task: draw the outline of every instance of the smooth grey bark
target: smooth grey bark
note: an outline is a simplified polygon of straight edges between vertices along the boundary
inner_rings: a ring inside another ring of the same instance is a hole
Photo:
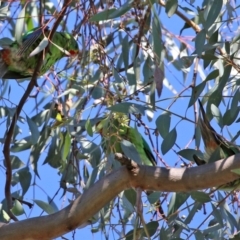
[[[135,163],[133,169],[129,170],[124,166],[110,173],[95,183],[71,204],[65,208],[58,212],[50,215],[32,218],[17,222],[6,224],[0,224],[0,240],[6,240],[19,239],[23,240],[42,239],[40,240],[51,239],[64,234],[84,224],[96,213],[117,195],[122,191],[128,188],[138,188],[161,191],[174,192],[187,192],[211,187],[215,187],[239,178],[240,176],[230,171],[240,167],[240,154],[225,159],[212,163],[196,167],[188,168],[172,168],[168,169],[160,167],[139,166]]]

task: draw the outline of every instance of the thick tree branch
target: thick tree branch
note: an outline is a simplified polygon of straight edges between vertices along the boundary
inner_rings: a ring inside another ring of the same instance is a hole
[[[168,169],[159,167],[141,166],[134,164],[132,169],[129,170],[124,166],[104,177],[93,185],[92,187],[85,191],[83,195],[75,200],[72,204],[57,213],[46,216],[33,218],[9,224],[0,224],[0,240],[18,239],[27,240],[34,239],[51,239],[66,233],[84,224],[96,213],[118,194],[122,191],[130,187],[171,192],[183,192],[197,190],[221,185],[239,178],[240,176],[230,171],[240,167],[240,154],[225,159],[213,163],[191,168],[174,168]]]

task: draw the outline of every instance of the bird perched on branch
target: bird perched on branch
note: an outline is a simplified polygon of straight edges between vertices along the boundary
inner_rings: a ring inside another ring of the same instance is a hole
[[[121,153],[135,161],[141,164],[151,166],[156,166],[157,164],[156,159],[155,159],[147,142],[146,141],[136,128],[129,126],[129,119],[127,115],[119,112],[115,112],[108,115],[101,121],[97,123],[96,130],[101,134],[102,138],[102,146],[103,150],[107,156],[112,153],[112,154],[117,153]],[[166,219],[159,199],[154,205],[158,210],[162,217]],[[153,192],[151,191],[146,191],[146,194],[149,195]]]
[[[131,127],[128,125],[129,121],[127,115],[120,113],[112,113],[97,124],[97,131],[101,134],[102,138],[102,145],[105,152],[106,150],[106,154],[113,153],[124,153],[122,149],[122,145],[121,144],[123,140],[125,140],[134,145],[137,152],[141,160],[141,164],[153,166],[156,166],[156,161],[151,151],[149,146],[146,141],[138,131],[136,128]]]
[[[240,152],[240,147],[229,141],[228,141],[223,137],[217,133],[211,125],[207,117],[204,109],[201,102],[199,100],[200,109],[198,123],[198,125],[200,128],[201,133],[205,148],[206,153],[204,155],[204,159],[200,159],[197,155],[193,155],[193,157],[197,165],[202,165],[210,162],[214,162],[221,159],[229,157],[236,154]],[[231,190],[240,188],[240,178],[236,180],[223,185],[219,187],[220,189],[225,190]]]
[[[64,32],[55,32],[50,42],[48,38],[50,33],[50,29],[42,29],[36,28],[24,34],[21,41],[15,41],[8,45],[3,47],[0,51],[0,78],[7,79],[21,79],[28,78],[32,76],[37,65],[39,57],[42,51],[48,48],[44,56],[43,62],[38,75],[40,76],[50,69],[50,67],[56,63],[57,61],[66,56],[69,57],[76,57],[79,51],[77,42],[71,34]]]

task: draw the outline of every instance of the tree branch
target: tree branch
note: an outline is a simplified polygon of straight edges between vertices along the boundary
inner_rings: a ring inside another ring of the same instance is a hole
[[[131,187],[153,190],[172,192],[184,192],[219,186],[237,179],[240,176],[230,171],[240,167],[240,153],[226,159],[196,167],[188,168],[174,168],[168,169],[160,167],[153,167],[133,164],[134,172],[126,168],[128,167],[123,166],[102,178],[87,190],[71,204],[57,213],[46,216],[33,218],[9,224],[0,224],[0,240],[19,239],[43,239],[51,239],[66,233],[84,224],[96,213],[117,195],[122,191]]]
[[[37,78],[43,62],[44,56],[44,54],[46,54],[48,50],[48,45],[45,50],[40,53],[38,61],[33,74],[30,82],[27,88],[18,105],[12,121],[10,126],[6,134],[6,137],[3,149],[6,165],[6,177],[5,190],[5,194],[7,205],[8,213],[11,218],[12,219],[16,221],[19,220],[12,214],[11,210],[12,206],[11,186],[12,174],[12,169],[10,155],[10,146],[16,123],[22,109],[25,103],[31,92],[36,84]],[[64,0],[63,6],[56,21],[55,22],[51,31],[48,37],[50,42],[56,30],[63,18],[65,14],[67,9],[71,2],[71,0]]]

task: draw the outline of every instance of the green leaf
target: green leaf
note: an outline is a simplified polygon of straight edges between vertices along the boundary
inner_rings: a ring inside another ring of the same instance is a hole
[[[99,168],[98,170],[98,167],[97,167],[95,168],[94,168],[91,174],[88,179],[88,180],[84,189],[86,190],[87,189],[93,185],[96,180]]]
[[[159,234],[160,238],[158,239],[168,239],[169,238],[169,234],[167,230],[169,229],[165,229],[163,225],[160,229],[160,236]]]
[[[14,41],[12,39],[5,37],[3,38],[1,38],[0,41],[0,45],[1,47],[5,47],[11,45]]]
[[[60,211],[59,210],[59,208],[58,207],[53,200],[53,199],[48,196],[47,199],[48,197],[48,202],[51,206],[54,212]]]
[[[193,155],[197,155],[199,158],[203,159],[204,157],[201,151],[193,149],[182,149],[184,150],[180,150],[180,151],[176,153],[178,154],[184,158],[191,161],[194,161],[193,156]]]
[[[202,204],[198,202],[194,202],[193,206],[189,212],[184,222],[186,224],[190,224],[194,218],[196,213],[202,208]]]
[[[156,203],[159,199],[161,195],[161,192],[154,192],[149,195],[147,195],[148,200],[150,204],[152,204]]]
[[[44,123],[48,122],[48,121],[50,118],[50,113],[51,113],[49,109],[45,110],[42,110],[44,111],[40,112],[32,117],[31,119],[38,127],[42,125]],[[55,118],[54,116],[53,118]]]
[[[123,219],[126,220],[135,212],[135,207],[134,209],[136,202],[134,202],[134,198],[133,194],[130,194],[129,198],[132,202],[132,203],[129,201],[125,195],[125,191],[124,191],[120,202],[121,206],[124,210],[124,214]]]
[[[162,150],[163,155],[167,153],[174,145],[176,141],[177,135],[176,129],[174,127],[167,135],[163,140],[161,147],[161,152]]]
[[[0,8],[0,18],[1,20],[5,20],[9,15],[9,5],[5,5],[7,6]]]
[[[188,68],[192,65],[194,60],[196,57],[197,56],[184,56],[180,58],[181,64],[182,64],[182,68]]]
[[[213,116],[217,121],[220,127],[222,128],[223,126],[223,119],[220,111],[218,107],[217,107],[213,104],[211,104],[211,112]]]
[[[39,44],[29,55],[29,57],[31,57],[37,54],[42,51],[48,46],[49,42],[48,38],[46,37],[44,37]]]
[[[167,0],[165,10],[166,14],[167,12],[168,17],[170,17],[177,11],[178,5],[178,0]]]
[[[14,205],[12,209],[13,210],[11,210],[14,215],[19,216],[25,213],[21,203],[17,200],[14,201]]]
[[[43,164],[44,164],[48,163],[51,167],[55,168],[59,168],[62,165],[61,150],[62,145],[60,143],[60,139],[58,135],[54,135],[52,138],[51,144],[50,144],[47,156],[46,157]],[[37,159],[34,160],[37,161]]]
[[[201,203],[203,203],[210,202],[211,200],[211,199],[208,194],[205,193],[200,191],[194,191],[190,193],[192,199]]]
[[[159,225],[158,221],[152,221],[148,223],[147,222],[146,227],[147,229],[150,236],[150,237],[154,235],[156,232],[159,226]],[[143,236],[146,237],[147,237],[146,233],[144,232]]]
[[[78,175],[78,172],[75,166],[71,163],[66,164],[66,162],[62,167],[61,171],[62,175],[60,182],[60,186],[64,189],[68,188],[69,184],[76,184],[77,179]]]
[[[116,9],[115,10],[115,11],[110,14],[110,19],[111,19],[115,18],[120,17],[129,11],[132,7],[133,0],[128,0],[130,1],[125,1],[127,2],[123,4],[120,8]]]
[[[161,69],[161,67],[157,65],[156,65],[154,73],[155,89],[156,87],[158,97],[160,98],[162,91],[163,86],[164,74],[163,69]]]
[[[141,79],[141,61],[139,57],[136,57],[134,60],[133,64],[134,74],[134,78],[133,80],[134,80],[134,84],[136,84],[137,80],[137,79]],[[131,86],[133,83],[133,82],[132,80]],[[130,82],[129,83],[130,85]]]
[[[142,232],[142,228],[138,228],[133,230],[128,231],[126,235],[125,236],[125,240],[133,240],[134,239],[134,235],[133,237],[134,234],[134,230],[135,231],[137,236],[139,236]]]
[[[91,164],[93,168],[97,167],[99,165],[101,158],[101,154],[102,156],[101,150],[99,146],[93,142],[87,140],[87,139],[83,139],[80,141],[82,149],[82,154],[86,155],[88,156],[88,160]]]
[[[86,130],[88,134],[88,135],[92,137],[93,136],[93,132],[91,123],[89,119],[87,119],[85,126]]]
[[[66,131],[64,138],[63,148],[62,157],[63,160],[66,160],[68,155],[70,151],[71,145],[71,137],[69,133],[67,132]]]
[[[154,14],[152,24],[152,30],[153,44],[153,48],[154,54],[156,54],[157,59],[156,61],[158,65],[162,60],[161,54],[162,52],[163,47],[162,44],[162,35],[160,21],[158,17],[158,15]]]
[[[216,94],[219,94],[220,91],[222,94],[223,89],[225,88],[227,83],[229,80],[232,68],[232,65],[228,65],[226,66],[221,66],[224,67],[223,74],[219,80],[219,84],[217,89]],[[218,106],[217,104],[214,105]],[[221,100],[221,95],[220,98]],[[211,103],[213,103],[212,101]]]
[[[154,63],[151,57],[148,55],[147,59],[144,61],[143,66],[142,72],[143,76],[143,84],[145,85],[152,81],[153,79]]]
[[[20,140],[14,142],[14,143],[11,147],[11,152],[18,152],[26,150],[31,148],[32,144],[31,142],[32,138],[32,136],[27,136],[29,137],[26,137]]]
[[[107,20],[112,18],[109,16],[117,10],[114,8],[110,9],[108,9],[92,16],[89,20],[91,22],[95,22],[93,21],[97,22]]]
[[[113,69],[113,73],[114,79],[116,83],[122,83],[123,81],[123,80],[119,74],[117,70],[116,72],[116,69]]]
[[[1,222],[3,222],[7,223],[12,219],[10,217],[4,209],[1,209],[2,208],[2,204],[0,204],[0,217]]]
[[[140,164],[142,164],[141,158],[140,157],[134,145],[130,142],[126,140],[122,140],[121,143],[121,147],[124,154],[126,156],[136,162]]]
[[[201,59],[206,60],[204,61],[209,60],[218,60],[219,58],[219,57],[214,55],[214,53],[207,53],[207,49],[205,47],[207,47],[207,45],[205,45],[204,49],[205,51],[205,53],[201,55]],[[210,49],[209,52],[211,51]]]
[[[126,70],[127,69],[128,69],[129,62],[128,64],[129,58],[129,46],[128,35],[127,35],[123,38],[122,43],[122,54],[123,62]]]
[[[21,44],[22,40],[22,35],[24,31],[25,23],[25,9],[26,11],[25,6],[27,5],[25,5],[20,12],[17,19],[15,27],[15,38],[18,43]]]
[[[128,189],[124,191],[124,194],[126,198],[132,205],[133,206],[137,205],[136,204],[136,196],[137,198],[136,193],[136,191],[132,189]]]
[[[176,192],[172,193],[172,197],[171,198],[168,209],[168,215],[170,215],[176,213],[176,212],[182,205],[183,204],[185,203],[189,196],[189,194],[187,193],[174,193]]]
[[[19,157],[11,155],[10,157],[11,161],[11,164],[12,170],[21,168],[22,167],[26,165],[19,159]],[[6,161],[4,158],[4,165],[6,168]]]
[[[99,84],[95,85],[97,86],[94,86],[91,96],[93,99],[99,99],[105,96],[106,93],[104,88]]]
[[[156,125],[159,132],[163,139],[164,138],[169,134],[170,125],[171,117],[171,116],[169,112],[163,112],[156,120]]]
[[[201,83],[200,84],[193,88],[192,87],[192,92],[190,100],[188,106],[188,108],[192,106],[196,101],[197,100],[204,89],[206,85],[206,82],[205,81]]]
[[[130,68],[128,68],[126,72],[129,85],[130,86],[131,86],[134,92],[136,89],[136,73],[134,72],[134,68],[132,67]]]
[[[17,172],[17,173],[19,177],[20,184],[22,188],[22,196],[26,195],[25,194],[28,190],[30,186],[31,182],[32,175],[31,174],[28,167],[24,167],[26,168],[21,169],[18,171]]]
[[[239,90],[237,90],[234,95],[232,99],[231,105],[231,109],[233,110],[231,113],[232,116],[235,116],[235,111],[239,112],[238,107],[238,102],[240,101],[240,97]]]
[[[156,85],[155,80],[153,83],[152,81],[150,92],[149,96],[150,94],[150,103],[152,107],[152,108],[155,112],[155,101],[156,103],[155,99],[155,95]]]
[[[188,231],[190,230],[188,226],[183,222],[179,219],[178,220],[176,219],[175,218],[174,222],[177,226],[182,228]]]
[[[40,133],[40,137],[38,141],[38,143],[31,147],[30,156],[30,162],[33,170],[35,174],[39,177],[40,177],[38,173],[38,161],[41,155],[42,151],[44,147],[48,142],[48,141],[50,138],[50,130],[47,126],[47,123],[45,123]]]
[[[237,108],[232,107],[225,112],[222,119],[223,123],[222,121],[223,126],[227,125],[228,126],[232,125],[236,119],[238,115],[240,110],[240,106],[235,107]]]
[[[56,212],[55,210],[51,205],[51,204],[45,202],[40,200],[34,200],[35,203],[43,210],[48,214],[52,214]]]
[[[149,109],[145,106],[138,104],[126,102],[124,103],[122,103],[116,104],[108,108],[107,109],[113,112],[119,112],[129,114],[129,113],[132,114],[136,114],[141,113],[139,114],[145,115],[145,110]]]
[[[215,21],[219,15],[221,11],[223,3],[223,0],[212,0],[214,1],[209,1],[209,4],[211,4],[211,7],[208,13],[208,15],[205,23],[203,24],[205,29],[208,30]]]
[[[194,235],[196,239],[197,240],[205,240],[206,239],[202,233],[200,232],[202,231],[196,230],[194,234]]]
[[[219,106],[220,103],[222,99],[222,97],[220,93],[221,91],[215,90],[217,91],[215,91],[210,95],[209,96],[209,101],[207,102],[207,106],[206,111],[208,116],[211,116],[211,107],[210,109],[211,104],[214,104],[215,106]],[[210,117],[209,119],[211,119]]]
[[[27,116],[26,116],[29,127],[31,134],[32,141],[31,142],[33,145],[37,143],[39,138],[39,134],[40,136],[37,125]]]
[[[213,214],[212,214],[216,220],[221,226],[222,228],[224,226],[223,221],[223,220],[220,210],[216,208],[214,204],[212,202],[211,204],[213,212]]]
[[[197,35],[195,41],[195,50],[198,56],[201,56],[203,51],[204,46],[206,38],[206,32],[203,28]]]
[[[208,75],[205,80],[206,81],[207,81],[217,78],[219,75],[219,71],[220,70],[216,69],[214,70],[208,74]]]

